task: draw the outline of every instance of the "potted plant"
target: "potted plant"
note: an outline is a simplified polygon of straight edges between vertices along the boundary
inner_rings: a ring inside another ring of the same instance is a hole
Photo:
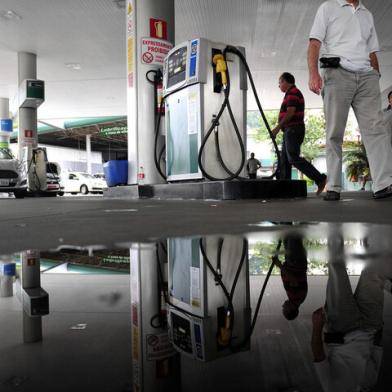
[[[365,148],[363,144],[359,143],[352,146],[352,148],[346,152],[343,161],[346,165],[346,175],[348,179],[353,182],[357,182],[360,177],[369,176],[370,171],[369,168],[369,163],[367,157]]]

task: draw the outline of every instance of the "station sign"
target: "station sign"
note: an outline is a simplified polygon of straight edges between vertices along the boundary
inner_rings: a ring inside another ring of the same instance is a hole
[[[124,125],[125,126],[115,126],[105,127],[101,127],[100,130],[99,134],[102,136],[110,136],[127,134],[128,130],[128,127]]]

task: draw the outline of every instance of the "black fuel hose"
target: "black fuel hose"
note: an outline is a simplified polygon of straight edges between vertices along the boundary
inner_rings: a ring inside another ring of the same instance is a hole
[[[230,330],[232,331],[234,327],[235,317],[235,310],[233,304],[233,299],[238,280],[244,264],[248,250],[248,243],[246,239],[243,240],[243,247],[240,261],[233,282],[232,286],[229,292],[222,280],[222,275],[217,271],[213,268],[212,264],[207,255],[204,247],[202,237],[199,242],[201,252],[205,263],[212,273],[215,280],[222,289],[228,303],[227,308],[230,313]],[[219,240],[218,247],[218,261],[220,262],[222,254],[223,240]]]
[[[224,90],[225,98],[217,115],[213,120],[210,127],[203,138],[199,151],[198,160],[199,167],[204,176],[211,181],[228,181],[239,178],[239,176],[245,164],[246,154],[245,148],[239,129],[232,111],[229,99],[230,93],[230,80],[228,67],[226,65],[227,85]],[[203,164],[203,155],[206,144],[213,131],[217,128],[220,119],[223,113],[226,108],[227,108],[232,123],[238,140],[241,151],[241,162],[237,170],[234,172],[228,169],[227,165],[224,163],[219,146],[219,140],[215,140],[215,145],[218,146],[217,151],[218,159],[223,169],[228,173],[228,177],[220,178],[215,177],[207,172]],[[226,62],[225,54],[224,57]]]
[[[271,139],[273,144],[277,160],[277,169],[273,172],[271,176],[265,177],[266,179],[271,178],[269,179],[276,177],[278,172],[280,168],[280,155],[276,140],[271,130],[270,126],[266,117],[258,96],[251,71],[245,57],[241,51],[237,48],[233,46],[229,45],[224,49],[223,55],[225,56],[226,53],[231,53],[236,55],[239,57],[245,68],[250,82],[257,106],[262,117],[264,123]]]
[[[247,334],[243,340],[239,344],[235,346],[231,346],[232,351],[238,351],[242,349],[249,341],[253,333],[256,324],[262,301],[264,297],[264,294],[275,264],[274,258],[273,257],[261,290],[256,306],[249,330]],[[279,253],[282,243],[280,239],[276,248],[275,253]]]

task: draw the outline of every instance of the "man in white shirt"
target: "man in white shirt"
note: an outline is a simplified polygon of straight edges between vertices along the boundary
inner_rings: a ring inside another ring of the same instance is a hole
[[[257,177],[257,172],[260,167],[261,169],[261,164],[259,160],[255,158],[255,154],[253,153],[251,153],[250,157],[247,162],[246,168],[248,173],[249,179],[256,179]]]
[[[362,272],[354,294],[348,277],[345,262],[343,237],[335,232],[328,235],[328,280],[325,307],[317,310],[313,313],[312,320],[313,325],[311,346],[314,359],[314,366],[324,392],[360,392],[371,391],[377,383],[382,359],[383,350],[381,344],[383,323],[384,287],[385,278],[380,272],[380,265],[373,259],[369,260]]]
[[[319,7],[310,35],[308,55],[309,77],[309,89],[319,95],[321,91],[323,97],[326,122],[326,144],[328,180],[327,187],[327,193],[323,200],[331,201],[340,200],[342,167],[342,144],[349,110],[351,105],[357,118],[363,142],[367,152],[373,183],[374,198],[379,199],[392,196],[392,151],[388,133],[383,123],[379,83],[379,67],[376,53],[380,49],[372,15],[359,0],[328,0]],[[325,71],[322,79],[319,72],[318,63],[321,46],[324,45],[324,54],[320,60]]]

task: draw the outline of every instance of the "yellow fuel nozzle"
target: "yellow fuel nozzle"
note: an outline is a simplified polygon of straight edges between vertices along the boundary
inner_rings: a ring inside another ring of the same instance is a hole
[[[227,78],[226,74],[227,68],[226,62],[224,57],[223,54],[217,54],[213,56],[213,63],[216,67],[216,71],[217,73],[221,73],[222,83],[225,88],[227,85]]]
[[[229,345],[231,338],[232,334],[231,327],[231,316],[230,311],[228,311],[225,319],[225,323],[224,327],[220,329],[218,337],[218,344],[223,347],[225,347]]]

